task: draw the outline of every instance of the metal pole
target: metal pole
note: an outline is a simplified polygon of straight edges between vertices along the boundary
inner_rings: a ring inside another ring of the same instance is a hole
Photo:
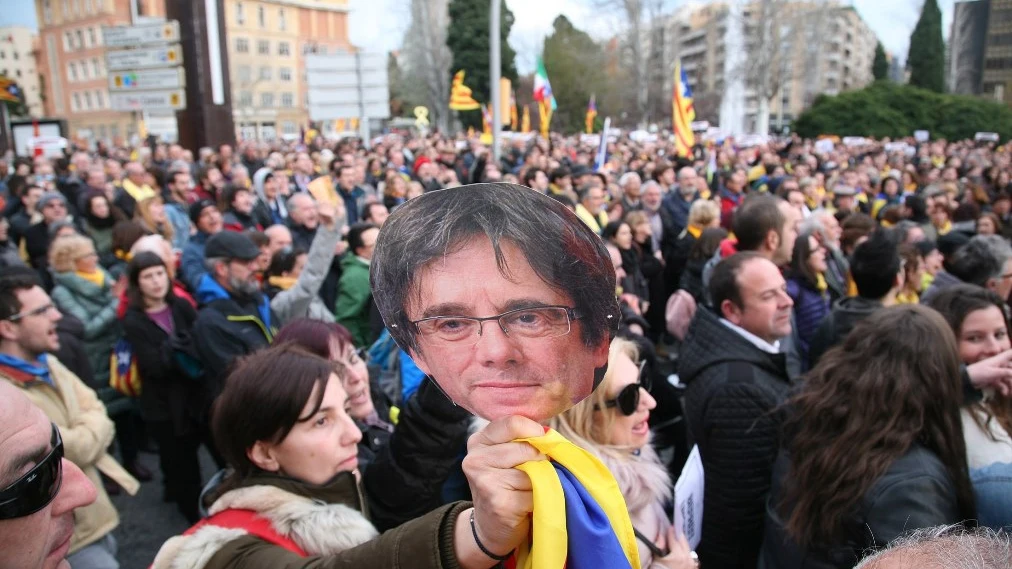
[[[500,87],[501,69],[500,36],[500,22],[501,0],[490,0],[491,4],[490,13],[490,89],[492,105],[492,154],[494,162],[498,168],[501,157],[501,152],[499,142],[501,127],[501,91]]]

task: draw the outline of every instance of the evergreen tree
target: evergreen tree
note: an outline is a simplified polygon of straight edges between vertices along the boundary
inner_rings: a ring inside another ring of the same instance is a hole
[[[609,88],[604,72],[600,46],[592,40],[588,34],[574,27],[565,16],[561,15],[553,21],[553,33],[545,39],[543,59],[558,107],[552,118],[552,129],[565,133],[584,132],[586,112],[591,95],[596,93],[599,106],[605,91]]]
[[[446,43],[452,53],[452,64],[450,68],[450,74],[446,79],[448,84],[452,79],[453,74],[462,69],[466,72],[465,84],[472,89],[473,96],[478,102],[491,105],[489,60],[490,54],[489,34],[490,20],[490,6],[488,1],[464,0],[451,0],[448,7],[450,20]],[[503,2],[500,22],[501,26],[501,75],[515,82],[517,78],[515,62],[515,52],[509,45],[507,39],[514,21],[514,15]],[[460,117],[465,126],[473,126],[480,130],[482,124],[480,111],[460,112]]]
[[[873,77],[875,81],[884,80],[888,78],[889,64],[887,60],[886,54],[881,42],[877,42],[872,68]]]
[[[911,36],[907,65],[910,72],[910,84],[919,87],[938,92],[944,92],[944,72],[945,48],[942,33],[941,13],[936,0],[925,0],[920,17]]]

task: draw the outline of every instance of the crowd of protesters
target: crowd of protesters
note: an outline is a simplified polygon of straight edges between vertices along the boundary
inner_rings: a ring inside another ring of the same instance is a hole
[[[643,568],[848,568],[913,529],[956,525],[1012,528],[1012,343],[1008,334],[1012,275],[1012,147],[969,141],[812,141],[790,136],[742,148],[730,140],[698,146],[690,157],[676,156],[671,142],[620,137],[608,142],[603,164],[593,141],[561,136],[510,139],[497,163],[486,145],[463,136],[387,134],[365,143],[359,139],[253,142],[192,150],[160,142],[137,148],[81,150],[59,158],[17,159],[0,164],[0,378],[21,387],[58,427],[66,457],[96,486],[97,497],[75,513],[68,557],[74,569],[118,567],[113,530],[119,518],[107,495],[134,491],[154,475],[136,459],[141,448],[157,446],[165,498],[192,524],[222,508],[253,508],[278,525],[278,516],[302,516],[324,526],[306,529],[293,548],[251,536],[207,542],[219,554],[200,561],[185,554],[194,536],[175,538],[162,549],[155,567],[276,567],[293,552],[336,555],[331,564],[283,566],[346,567],[428,556],[418,567],[492,567],[498,560],[485,546],[509,541],[475,530],[474,480],[502,470],[480,469],[498,443],[529,435],[529,425],[491,434],[467,449],[473,417],[434,385],[377,307],[370,281],[373,257],[389,215],[422,194],[475,183],[517,183],[555,200],[599,236],[612,258],[621,323],[608,351],[608,370],[592,397],[548,421],[562,435],[601,458],[619,483],[638,537]],[[694,553],[672,529],[672,487],[692,445],[698,445],[706,477],[701,541]],[[307,429],[322,408],[344,410],[329,429],[340,444],[334,464],[356,464],[361,477],[341,476],[292,450],[322,435]],[[329,503],[353,503],[354,517],[315,505],[299,484],[274,485],[284,498],[257,485],[272,471],[325,487]],[[226,473],[208,483],[197,455],[203,446]],[[126,374],[142,386],[137,396],[109,387]],[[464,510],[455,500],[474,498],[470,529],[459,529]],[[507,186],[503,207],[523,198],[524,187]],[[329,522],[347,542],[328,536]]]

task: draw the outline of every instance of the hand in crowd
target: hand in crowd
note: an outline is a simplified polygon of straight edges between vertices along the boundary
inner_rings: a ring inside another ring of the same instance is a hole
[[[676,535],[674,527],[668,529],[667,534],[657,541],[656,545],[661,549],[669,548],[669,554],[662,558],[654,558],[654,563],[668,569],[693,569],[698,566],[698,562],[693,558],[691,550],[687,541],[684,536]]]
[[[125,275],[117,280],[111,287],[111,291],[113,299],[120,299],[127,288],[128,282]]]
[[[533,511],[533,498],[532,485],[529,476],[515,467],[526,462],[548,459],[529,444],[515,441],[520,438],[542,436],[545,431],[539,423],[523,417],[513,416],[494,421],[469,438],[468,451],[462,466],[471,490],[474,507],[475,530],[483,546],[492,553],[504,555],[513,550],[527,537],[530,525],[529,513]],[[467,539],[473,540],[468,520],[462,514],[458,524],[458,536],[462,536],[461,524],[466,524]]]
[[[329,229],[334,229],[339,214],[337,209],[341,210],[340,215],[345,215],[343,203],[342,203],[339,209],[335,204],[321,201],[318,205],[318,212],[320,223]]]
[[[978,362],[967,367],[967,373],[973,386],[978,389],[993,389],[1006,397],[1012,395],[1012,350],[1006,350],[1005,352]]]

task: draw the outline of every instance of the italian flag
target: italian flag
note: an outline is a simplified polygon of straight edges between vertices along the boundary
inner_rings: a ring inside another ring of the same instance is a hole
[[[534,81],[534,88],[533,99],[542,104],[549,103],[551,111],[556,110],[557,106],[547,74],[544,64],[540,56],[537,60],[537,66]]]

